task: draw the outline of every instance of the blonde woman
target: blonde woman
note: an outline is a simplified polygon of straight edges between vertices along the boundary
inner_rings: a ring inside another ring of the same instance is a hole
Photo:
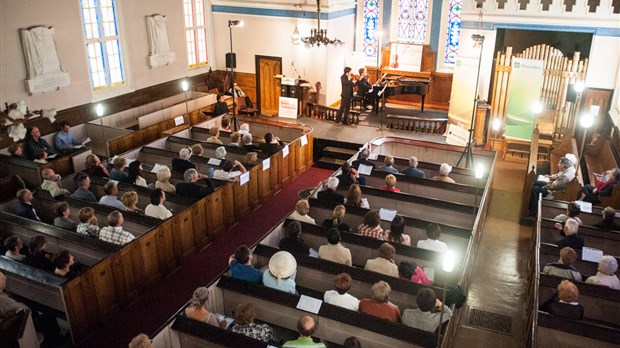
[[[131,191],[124,193],[121,198],[121,200],[127,211],[136,212],[134,213],[144,214],[143,210],[137,207],[138,199],[138,194],[134,191]]]
[[[117,156],[113,161],[113,168],[110,173],[110,179],[116,181],[123,182],[127,179],[128,175],[128,173],[124,171],[124,170],[126,166],[126,159],[121,156]]]
[[[309,202],[306,200],[299,200],[296,204],[295,208],[295,212],[293,212],[290,216],[291,219],[295,220],[309,223],[314,224],[316,224],[315,220],[308,215],[310,208]]]
[[[385,185],[380,188],[387,191],[396,192],[400,192],[400,189],[396,188],[397,179],[396,178],[393,174],[388,174],[385,178]]]
[[[243,162],[244,167],[248,168],[248,169],[258,164],[258,159],[257,152],[247,152],[245,157],[244,164]]]
[[[155,185],[155,189],[156,188],[162,189],[164,192],[171,193],[175,193],[176,189],[174,185],[170,183],[171,173],[171,169],[167,166],[163,166],[157,173],[157,180]]]
[[[336,228],[340,231],[345,232],[350,232],[350,226],[342,221],[346,213],[346,209],[344,205],[337,205],[333,210],[331,219],[325,219],[322,224],[325,228]]]

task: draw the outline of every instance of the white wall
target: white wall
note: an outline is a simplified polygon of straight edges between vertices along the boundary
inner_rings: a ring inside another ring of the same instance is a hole
[[[612,37],[594,36],[591,47],[591,51],[589,59],[587,76],[586,81],[586,86],[589,87],[607,89],[614,89],[617,83],[616,78],[620,65],[620,37]]]

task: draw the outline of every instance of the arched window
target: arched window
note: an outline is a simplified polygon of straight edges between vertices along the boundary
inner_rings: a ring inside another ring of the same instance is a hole
[[[380,5],[379,0],[363,0],[363,50],[367,57],[376,57],[377,53],[378,39],[376,34],[379,28],[380,16]]]
[[[188,62],[188,67],[189,69],[205,66],[208,64],[207,43],[207,26],[205,5],[203,0],[183,0],[185,26],[186,42]]]
[[[444,59],[444,65],[453,65],[455,64],[459,46],[459,39],[461,28],[461,19],[463,0],[451,0],[449,8],[446,47]]]
[[[427,18],[429,2],[428,0],[399,0],[399,13],[397,29],[397,40],[400,42],[411,42],[423,44],[426,38]]]

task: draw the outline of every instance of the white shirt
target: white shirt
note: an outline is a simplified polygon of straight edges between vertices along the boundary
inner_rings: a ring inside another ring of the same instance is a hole
[[[172,212],[166,208],[163,204],[157,205],[149,204],[145,209],[145,215],[152,217],[158,218],[163,220],[172,216]]]
[[[145,179],[140,176],[138,176],[135,181],[134,184],[140,186],[147,187],[148,185]]]
[[[606,275],[600,272],[597,272],[596,276],[592,276],[587,278],[586,283],[593,284],[610,287],[610,288],[620,290],[620,281],[615,274],[610,275]]]
[[[433,250],[442,253],[448,250],[447,244],[438,240],[426,239],[427,240],[422,240],[418,241],[417,246],[419,248],[427,249],[429,250]]]
[[[288,217],[291,219],[303,222],[311,223],[312,224],[316,224],[314,219],[307,215],[301,215],[296,211],[295,211]]]
[[[218,169],[214,171],[213,176],[214,179],[223,180],[232,180],[242,174],[241,171],[234,171],[228,172],[224,170],[220,169]]]
[[[339,294],[336,290],[327,290],[324,295],[324,302],[347,309],[355,311],[358,311],[359,307],[359,300],[353,296],[347,293],[343,294],[344,295]]]

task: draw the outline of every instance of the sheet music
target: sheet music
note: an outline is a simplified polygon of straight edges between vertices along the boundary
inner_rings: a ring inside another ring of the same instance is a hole
[[[85,145],[89,143],[90,141],[91,143],[91,138],[89,137],[86,138],[81,141],[82,146],[83,145]]]
[[[161,170],[164,166],[165,168],[165,165],[158,163],[156,163],[151,170],[152,173],[158,173],[160,169]]]
[[[368,159],[371,160],[377,160],[378,156],[378,153],[370,153]]]
[[[318,314],[323,302],[322,300],[316,299],[305,295],[301,295],[298,303],[296,307],[298,309],[306,311],[311,313]]]
[[[549,182],[549,178],[544,176],[545,175],[540,175],[537,177],[537,181],[547,182],[547,183]]]
[[[74,148],[79,149],[85,147],[85,145],[81,144],[77,145],[74,145]]]
[[[380,218],[382,220],[391,222],[395,217],[397,213],[397,210],[382,208],[381,208],[379,212]]]
[[[222,161],[222,160],[215,158],[209,158],[208,163],[210,165],[216,166],[220,166],[220,165]]]
[[[584,246],[582,249],[582,260],[587,261],[598,263],[602,259],[603,255],[603,251],[595,248],[587,247]]]
[[[591,213],[592,213],[592,203],[583,201],[575,201],[575,204],[577,204],[582,212]]]
[[[50,154],[52,155],[48,155],[47,158],[49,159],[53,159],[57,157],[59,155],[57,154]]]
[[[434,282],[434,268],[430,267],[424,267],[423,269],[427,277],[430,281]]]
[[[360,164],[358,168],[358,173],[364,175],[370,175],[372,171],[372,166],[363,164]]]
[[[175,125],[176,126],[182,125],[184,122],[184,118],[183,116],[179,116],[174,119]]]

